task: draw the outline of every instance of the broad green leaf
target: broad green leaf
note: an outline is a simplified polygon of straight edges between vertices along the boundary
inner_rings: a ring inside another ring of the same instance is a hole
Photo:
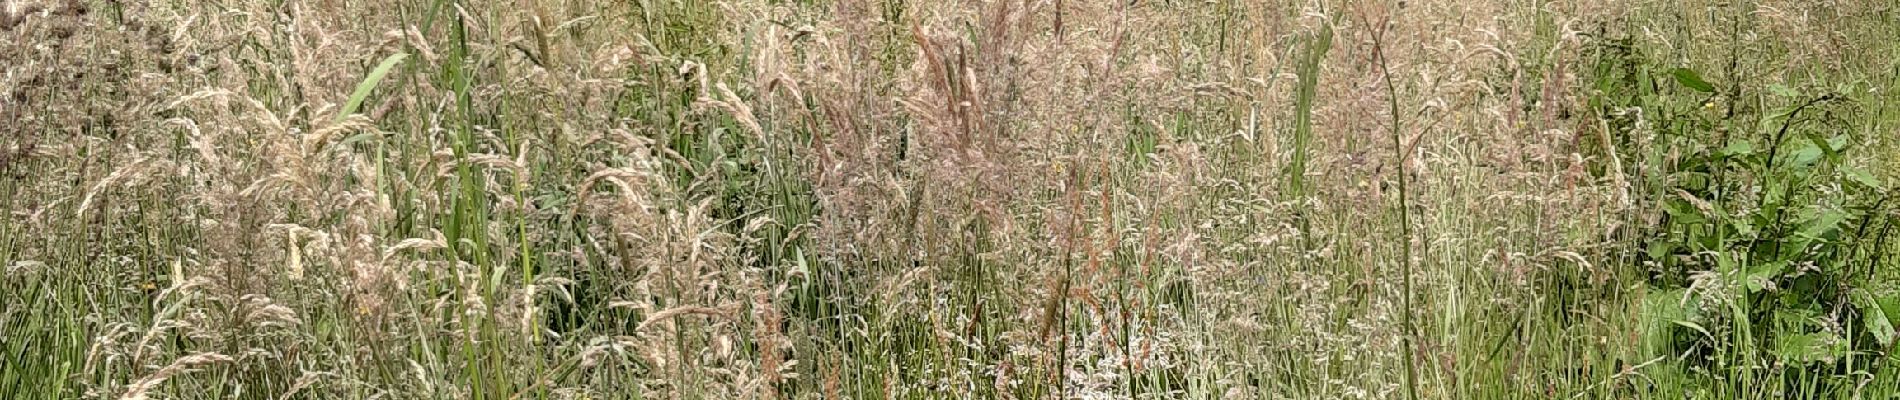
[[[1875,339],[1878,344],[1883,347],[1892,345],[1895,334],[1895,328],[1882,306],[1871,293],[1863,289],[1854,289],[1849,296],[1860,312],[1863,326]]]
[[[1856,183],[1875,190],[1883,190],[1885,186],[1880,179],[1860,168],[1849,166],[1843,166],[1839,169],[1849,181]]]
[[[1810,131],[1803,134],[1816,148],[1820,149],[1830,162],[1837,163],[1841,161],[1841,156],[1836,146],[1832,144],[1826,139],[1822,137],[1820,133]]]
[[[1740,264],[1740,262],[1734,254],[1720,254],[1715,257],[1716,266],[1716,270],[1725,274],[1734,271],[1738,271],[1744,274],[1746,273],[1746,266]]]
[[[1825,329],[1821,324],[1820,312],[1814,308],[1815,304],[1810,302],[1791,305],[1784,304],[1784,306],[1773,311],[1773,322],[1782,329],[1787,329],[1791,332],[1804,332]]]
[[[1750,293],[1757,292],[1767,287],[1775,279],[1781,276],[1789,262],[1785,261],[1774,261],[1753,266],[1748,269],[1746,284],[1747,289]]]
[[[1686,289],[1679,289],[1652,291],[1645,296],[1644,303],[1644,311],[1651,320],[1664,322],[1689,318],[1684,306],[1684,302],[1693,302],[1693,299],[1685,297]]]
[[[1669,352],[1668,347],[1674,340],[1674,326],[1683,326],[1700,331],[1707,331],[1692,322],[1686,322],[1694,318],[1687,309],[1693,309],[1693,307],[1685,307],[1685,303],[1693,304],[1694,300],[1685,297],[1686,289],[1658,290],[1647,292],[1643,300],[1641,331],[1643,335],[1644,344],[1651,351],[1658,354]]]
[[[1695,71],[1687,68],[1676,68],[1670,72],[1677,82],[1685,86],[1698,91],[1706,93],[1713,93],[1715,90],[1714,86],[1700,77]]]
[[[1649,243],[1647,247],[1647,254],[1652,259],[1660,260],[1674,253],[1677,245],[1669,240],[1657,240]]]
[[[1804,223],[1800,235],[1809,238],[1821,238],[1831,234],[1838,229],[1840,223],[1846,220],[1849,215],[1844,211],[1833,209],[1826,209],[1820,211],[1810,219]]]
[[[1778,200],[1778,196],[1770,196],[1773,197],[1763,204],[1760,209],[1755,212],[1752,221],[1755,226],[1767,226],[1776,222],[1786,204]]]
[[[1900,320],[1900,293],[1877,298],[1876,302],[1886,313],[1890,321]]]
[[[1776,337],[1775,345],[1772,351],[1783,360],[1798,362],[1827,362],[1837,359],[1846,352],[1844,341],[1829,333],[1820,332],[1801,334],[1784,334]]]
[[[1896,321],[1900,321],[1900,294],[1893,294],[1876,299],[1881,308],[1884,309],[1890,325]],[[1889,359],[1893,362],[1900,362],[1900,351],[1888,351]]]
[[[1736,234],[1744,238],[1751,238],[1757,236],[1758,230],[1752,218],[1735,218],[1730,220],[1730,225]]]
[[[356,87],[343,108],[337,115],[336,121],[340,121],[344,118],[356,112],[370,93],[388,74],[397,65],[407,57],[407,53],[397,53],[386,58],[363,79]]]
[[[1803,143],[1803,146],[1789,155],[1790,159],[1789,162],[1776,165],[1779,167],[1784,165],[1793,168],[1805,168],[1812,165],[1817,161],[1825,154],[1821,148],[1811,143]]]
[[[1680,223],[1696,224],[1706,222],[1707,218],[1701,211],[1687,201],[1680,199],[1669,199],[1664,201],[1665,211]]]

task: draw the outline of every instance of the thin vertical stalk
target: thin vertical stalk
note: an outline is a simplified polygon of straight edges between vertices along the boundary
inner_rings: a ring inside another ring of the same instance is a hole
[[[448,65],[450,83],[455,94],[457,123],[452,148],[456,165],[456,175],[459,186],[449,226],[450,248],[456,249],[451,256],[458,260],[466,259],[476,270],[478,281],[475,287],[459,290],[462,296],[478,296],[484,304],[492,304],[489,284],[491,280],[486,235],[487,213],[482,200],[485,195],[484,181],[467,161],[477,143],[473,133],[472,73],[466,59],[470,56],[463,1],[451,1],[451,26],[450,58]],[[468,318],[465,311],[462,329],[468,330],[462,348],[465,373],[470,380],[473,398],[482,399],[500,394],[499,382],[491,381],[489,364],[494,362],[499,349],[493,348],[491,318]]]
[[[1305,178],[1307,160],[1310,156],[1310,146],[1312,131],[1312,118],[1316,88],[1319,77],[1320,65],[1331,46],[1332,34],[1330,24],[1323,24],[1321,30],[1308,45],[1305,59],[1298,69],[1298,88],[1296,93],[1294,131],[1294,149],[1288,171],[1292,195],[1296,200],[1303,201],[1307,193]],[[1303,214],[1299,217],[1302,236],[1308,234],[1307,217]]]
[[[1416,351],[1412,301],[1411,228],[1409,216],[1407,178],[1405,172],[1406,155],[1402,135],[1403,129],[1396,88],[1392,82],[1388,59],[1384,53],[1383,30],[1374,32],[1374,53],[1378,60],[1383,82],[1387,92],[1387,101],[1391,118],[1390,138],[1394,150],[1395,166],[1399,203],[1401,238],[1401,338],[1404,348],[1402,358],[1408,399],[1418,400],[1418,393],[1415,363]]]

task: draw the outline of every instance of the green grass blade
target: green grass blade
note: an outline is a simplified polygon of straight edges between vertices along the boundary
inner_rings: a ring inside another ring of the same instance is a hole
[[[386,58],[358,84],[348,99],[344,107],[337,115],[335,121],[339,122],[350,115],[356,113],[372,90],[384,79],[393,68],[407,57],[407,53],[397,53]]]
[[[1306,52],[1306,58],[1298,71],[1298,90],[1296,94],[1294,133],[1295,148],[1289,170],[1291,192],[1297,197],[1306,196],[1306,184],[1305,180],[1306,164],[1309,157],[1312,126],[1312,115],[1321,65],[1331,46],[1332,30],[1330,25],[1322,25],[1321,29],[1309,43]]]

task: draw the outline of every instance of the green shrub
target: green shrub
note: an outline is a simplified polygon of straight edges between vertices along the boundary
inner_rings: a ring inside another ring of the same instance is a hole
[[[1869,138],[1855,136],[1862,114],[1846,88],[1799,91],[1778,83],[1763,85],[1711,81],[1693,69],[1660,65],[1627,41],[1607,41],[1597,46],[1596,93],[1591,105],[1605,117],[1607,134],[1615,135],[1618,153],[1634,156],[1627,165],[1609,165],[1636,176],[1637,206],[1643,209],[1630,223],[1639,228],[1631,249],[1647,273],[1650,291],[1643,303],[1644,351],[1681,360],[1689,369],[1744,388],[1771,380],[1826,375],[1829,382],[1852,385],[1839,377],[1879,370],[1894,343],[1893,306],[1900,298],[1880,285],[1879,272],[1892,223],[1893,197],[1884,181],[1856,167],[1850,155]],[[1809,390],[1842,387],[1808,382]]]

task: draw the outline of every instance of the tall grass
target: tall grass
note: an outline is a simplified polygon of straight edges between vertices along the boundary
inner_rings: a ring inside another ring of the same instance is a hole
[[[1406,162],[1411,154],[1406,150],[1404,121],[1399,106],[1398,88],[1393,85],[1389,63],[1385,56],[1385,30],[1381,26],[1372,33],[1373,47],[1373,57],[1377,59],[1379,71],[1386,93],[1390,123],[1390,141],[1393,150],[1399,208],[1400,253],[1401,281],[1399,289],[1401,300],[1399,304],[1401,311],[1400,333],[1404,351],[1403,362],[1407,398],[1415,400],[1419,397],[1415,363],[1415,357],[1410,354],[1417,354],[1415,341],[1416,327],[1413,322],[1413,284],[1411,212],[1408,200]],[[1378,21],[1383,26],[1390,21]]]
[[[429,399],[1154,398],[1894,398],[1900,386],[1894,324],[1899,318],[1894,151],[1897,9],[1881,2],[1156,1],[512,2],[486,0],[151,2],[24,0],[0,12],[0,165],[0,398],[425,398]]]

